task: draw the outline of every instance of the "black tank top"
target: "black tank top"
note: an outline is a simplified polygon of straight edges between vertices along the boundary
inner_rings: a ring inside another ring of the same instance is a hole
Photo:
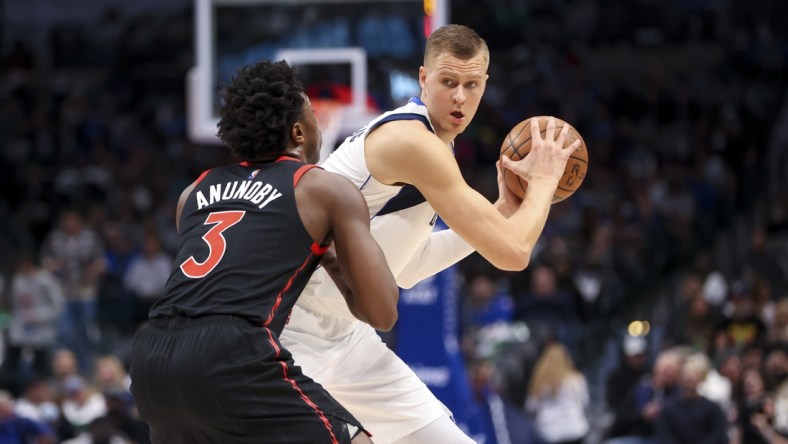
[[[296,206],[295,186],[303,173],[314,166],[283,156],[274,162],[259,164],[244,163],[219,167],[203,173],[185,203],[181,214],[178,252],[163,295],[150,310],[150,318],[173,317],[195,317],[217,314],[226,314],[244,317],[280,333],[290,312],[325,250],[314,242],[303,225]]]

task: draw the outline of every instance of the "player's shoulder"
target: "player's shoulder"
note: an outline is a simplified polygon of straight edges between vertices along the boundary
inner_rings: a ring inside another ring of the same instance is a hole
[[[428,141],[434,141],[439,140],[435,134],[421,122],[417,120],[393,120],[381,125],[369,134],[366,141],[367,147],[371,146],[375,146],[384,148],[388,151],[402,151],[406,152],[418,148]]]
[[[363,196],[356,186],[347,178],[339,174],[327,171],[321,168],[313,168],[306,172],[302,177],[297,186],[297,193],[307,198],[311,202],[328,208],[332,210],[343,211],[357,211],[365,205]]]
[[[298,187],[302,187],[306,191],[323,195],[341,195],[350,192],[348,191],[358,192],[357,188],[350,180],[339,174],[328,171],[318,166],[316,166],[307,170],[300,179],[298,183]]]

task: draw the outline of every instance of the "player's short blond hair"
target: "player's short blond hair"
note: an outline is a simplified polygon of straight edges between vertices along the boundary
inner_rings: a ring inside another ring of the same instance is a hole
[[[433,32],[427,40],[424,57],[424,65],[426,66],[439,55],[447,53],[461,60],[467,60],[475,56],[481,52],[486,63],[489,63],[489,50],[485,40],[480,37],[477,32],[466,26],[454,24],[449,24],[441,27]]]

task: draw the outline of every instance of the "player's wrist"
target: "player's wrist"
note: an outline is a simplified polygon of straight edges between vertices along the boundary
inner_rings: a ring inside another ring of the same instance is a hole
[[[543,187],[547,189],[555,190],[561,178],[560,176],[556,177],[552,175],[547,175],[536,174],[530,175],[527,179],[529,186],[529,188],[533,186],[539,187]]]

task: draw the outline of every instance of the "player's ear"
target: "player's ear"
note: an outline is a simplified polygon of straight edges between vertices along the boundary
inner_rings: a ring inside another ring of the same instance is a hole
[[[296,122],[291,128],[290,134],[291,138],[295,143],[297,145],[304,143],[305,139],[305,134],[303,126],[300,122]]]
[[[426,84],[426,80],[427,72],[425,67],[421,66],[419,69],[419,83],[421,88],[424,89]]]

